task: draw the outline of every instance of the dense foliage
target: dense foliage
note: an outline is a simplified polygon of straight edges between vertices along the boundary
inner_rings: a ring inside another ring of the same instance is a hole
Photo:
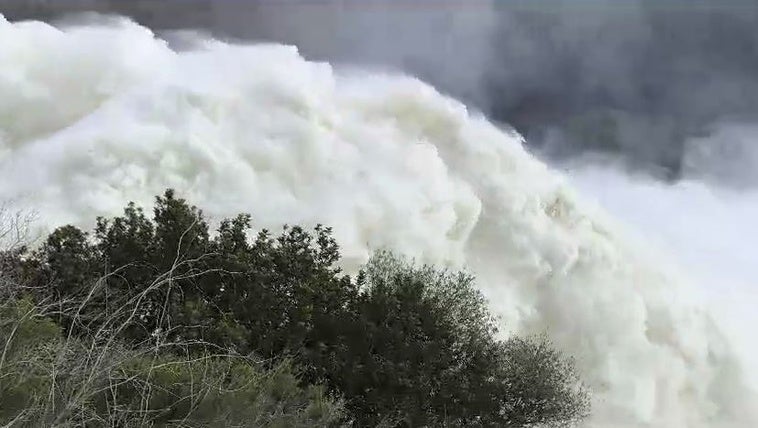
[[[44,308],[24,299],[5,301],[0,308],[0,339],[5,346],[0,365],[0,422],[9,426],[131,427],[162,426],[204,427],[211,426],[284,427],[323,427],[340,426],[345,419],[340,402],[332,400],[321,387],[302,386],[288,363],[282,362],[265,371],[260,363],[245,357],[206,353],[192,355],[180,354],[168,347],[159,350],[148,348],[134,349],[117,342],[106,341],[101,343],[63,337],[58,325],[46,318]]]
[[[416,266],[386,253],[379,252],[354,279],[339,270],[340,251],[328,228],[317,226],[311,233],[300,227],[286,227],[276,238],[265,229],[253,235],[249,214],[222,221],[214,234],[200,210],[168,191],[157,199],[152,218],[130,203],[119,218],[99,219],[91,235],[73,226],[58,228],[34,253],[21,249],[3,253],[0,265],[4,279],[3,336],[6,344],[25,343],[21,365],[0,365],[2,391],[21,391],[0,395],[0,422],[16,418],[30,408],[36,421],[70,417],[73,422],[105,423],[115,417],[136,417],[148,424],[231,424],[240,420],[244,426],[435,426],[563,426],[579,421],[588,413],[588,395],[576,378],[571,362],[541,339],[498,340],[496,324],[469,274]],[[58,404],[72,402],[68,396],[48,404],[47,389],[76,395],[75,405],[62,414]],[[8,334],[19,326],[28,326],[28,338]],[[50,382],[73,383],[74,390],[50,386]],[[112,362],[103,356],[116,349],[121,357]],[[104,364],[93,377],[91,364]],[[34,314],[32,325],[22,313]],[[35,361],[31,370],[23,361]],[[337,400],[344,399],[345,413]]]

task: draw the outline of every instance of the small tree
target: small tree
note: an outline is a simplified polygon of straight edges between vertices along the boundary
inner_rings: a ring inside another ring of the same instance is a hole
[[[498,340],[495,320],[488,311],[486,301],[474,285],[474,278],[469,274],[436,269],[428,266],[417,267],[382,251],[370,261],[361,277],[362,288],[354,310],[356,319],[348,337],[345,351],[332,371],[330,380],[348,397],[348,406],[362,426],[373,426],[388,420],[403,426],[556,426],[571,425],[586,416],[589,406],[588,394],[579,382],[571,362],[549,346],[547,341],[536,339],[514,339],[504,342]]]

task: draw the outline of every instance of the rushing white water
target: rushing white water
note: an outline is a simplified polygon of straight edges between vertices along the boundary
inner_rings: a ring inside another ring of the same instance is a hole
[[[753,237],[758,236],[758,189],[734,189],[687,179],[675,184],[663,184],[644,177],[629,177],[606,167],[585,166],[571,172],[572,179],[580,188],[595,196],[618,218],[640,230],[645,230],[648,244],[674,256],[681,266],[686,266],[693,283],[697,284],[697,298],[706,301],[721,323],[727,325],[727,333],[743,359],[748,362],[752,385],[758,385],[758,347],[755,343],[754,327],[758,322],[755,306],[758,302],[758,278],[755,273],[758,258]],[[745,168],[740,181],[755,171]],[[729,174],[736,177],[740,169],[733,169]]]
[[[405,77],[335,72],[330,65],[305,62],[293,47],[274,45],[236,46],[210,41],[191,51],[175,52],[145,28],[129,23],[57,29],[39,22],[11,23],[0,20],[0,198],[35,208],[48,227],[70,222],[86,226],[99,214],[115,215],[129,199],[149,206],[154,195],[171,186],[216,217],[251,211],[258,226],[322,222],[333,226],[350,268],[365,261],[372,248],[385,247],[427,261],[468,267],[478,275],[479,282],[508,331],[527,333],[547,331],[559,346],[575,356],[583,375],[595,392],[593,416],[588,425],[598,427],[756,427],[755,398],[744,383],[737,355],[704,309],[687,297],[692,293],[664,258],[651,256],[644,244],[633,240],[608,216],[579,198],[562,177],[524,151],[520,137],[501,130],[417,80]]]

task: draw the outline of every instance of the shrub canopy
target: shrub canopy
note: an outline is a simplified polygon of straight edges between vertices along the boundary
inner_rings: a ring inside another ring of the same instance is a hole
[[[309,232],[300,226],[287,227],[276,237],[265,229],[253,235],[250,215],[244,214],[221,221],[214,234],[202,212],[170,191],[157,198],[151,219],[137,205],[129,204],[121,217],[99,219],[92,234],[69,225],[55,230],[35,253],[11,255],[14,279],[20,277],[31,290],[34,301],[49,304],[48,317],[66,336],[99,344],[116,338],[124,350],[167,349],[174,354],[159,352],[160,358],[172,360],[178,348],[188,355],[219,354],[262,358],[272,370],[284,361],[292,362],[303,385],[324,384],[330,394],[343,396],[348,415],[341,421],[356,426],[502,426],[569,425],[584,418],[588,409],[588,395],[577,379],[570,361],[540,338],[513,338],[504,342],[497,337],[496,323],[470,274],[415,265],[386,252],[378,252],[354,279],[339,270],[340,251],[328,227],[318,226]],[[196,365],[188,364],[178,379],[192,378]]]

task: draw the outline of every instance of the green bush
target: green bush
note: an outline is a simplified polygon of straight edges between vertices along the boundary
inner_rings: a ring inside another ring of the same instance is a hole
[[[572,363],[540,338],[498,340],[496,324],[471,275],[411,264],[388,253],[378,253],[355,279],[343,274],[338,267],[340,252],[329,228],[319,226],[310,232],[298,226],[285,228],[277,238],[264,229],[251,240],[251,217],[245,214],[223,221],[213,233],[201,211],[169,191],[157,199],[151,220],[141,208],[129,203],[121,217],[99,220],[92,235],[68,225],[53,232],[37,252],[14,257],[22,266],[13,270],[30,287],[37,302],[54,302],[49,315],[69,339],[104,346],[115,341],[128,352],[147,349],[182,349],[188,359],[221,353],[243,359],[261,357],[274,372],[284,360],[294,364],[307,397],[303,403],[312,403],[311,384],[325,384],[329,394],[343,396],[349,422],[356,426],[500,426],[569,425],[582,419],[588,412],[588,394],[577,379]],[[166,401],[189,394],[180,381],[139,406],[162,423],[179,418],[187,404],[165,406]],[[206,404],[226,402],[234,415],[248,409],[227,396],[209,395]],[[117,393],[142,399],[131,380],[120,384]],[[155,378],[142,379],[139,369],[124,378],[148,384]],[[199,366],[189,364],[181,375],[194,379]],[[175,355],[159,351],[156,358],[176,359]],[[162,379],[170,374],[161,370],[149,373]],[[212,379],[223,379],[214,365]]]
[[[373,426],[387,419],[406,426],[502,426],[567,425],[580,420],[586,415],[589,405],[587,392],[580,385],[570,362],[541,339],[514,339],[504,342],[498,341],[495,319],[489,314],[485,299],[474,287],[474,278],[466,273],[441,270],[428,266],[417,267],[387,253],[378,253],[369,263],[360,279],[362,286],[355,306],[356,324],[348,339],[348,349],[340,357],[331,371],[332,380],[349,399],[348,404],[363,426]]]
[[[55,364],[56,350],[61,343],[60,329],[56,324],[41,317],[34,303],[28,299],[21,300],[6,300],[0,303],[0,345],[2,349],[0,356],[0,423],[5,423],[35,407],[38,402],[44,400],[52,387],[49,369]]]
[[[255,352],[264,357],[280,355],[318,341],[318,335],[330,328],[320,324],[334,321],[334,314],[339,313],[356,291],[348,277],[341,277],[335,265],[339,258],[338,248],[327,228],[317,227],[313,236],[299,227],[286,228],[278,238],[263,229],[252,242],[246,238],[250,228],[250,216],[242,215],[222,222],[216,235],[212,239],[202,212],[167,191],[165,195],[157,198],[153,221],[147,219],[143,211],[130,203],[123,216],[108,220],[100,218],[93,236],[71,226],[62,227],[51,234],[43,246],[28,263],[28,281],[38,289],[48,289],[50,299],[69,303],[76,307],[62,308],[61,324],[77,334],[98,334],[122,325],[124,338],[133,343],[151,341],[159,331],[166,340],[195,340],[214,343],[241,353]],[[65,317],[75,313],[75,320]]]
[[[221,355],[183,355],[167,350],[157,352],[153,349],[129,349],[116,342],[97,344],[63,338],[59,327],[43,316],[42,309],[27,300],[6,300],[0,308],[0,339],[5,349],[0,367],[0,423],[9,426],[84,426],[91,427],[134,426],[172,426],[195,427],[221,426],[258,427],[339,427],[344,419],[341,403],[330,398],[321,386],[301,386],[295,372],[286,361],[265,371],[261,363],[237,356]]]
[[[288,363],[282,363],[266,371],[244,359],[216,356],[194,357],[163,356],[157,357],[135,357],[119,365],[111,374],[107,389],[91,399],[98,413],[121,416],[131,420],[136,413],[150,425],[276,427],[291,427],[338,426],[342,418],[341,405],[331,400],[323,388],[314,386],[302,387]]]

